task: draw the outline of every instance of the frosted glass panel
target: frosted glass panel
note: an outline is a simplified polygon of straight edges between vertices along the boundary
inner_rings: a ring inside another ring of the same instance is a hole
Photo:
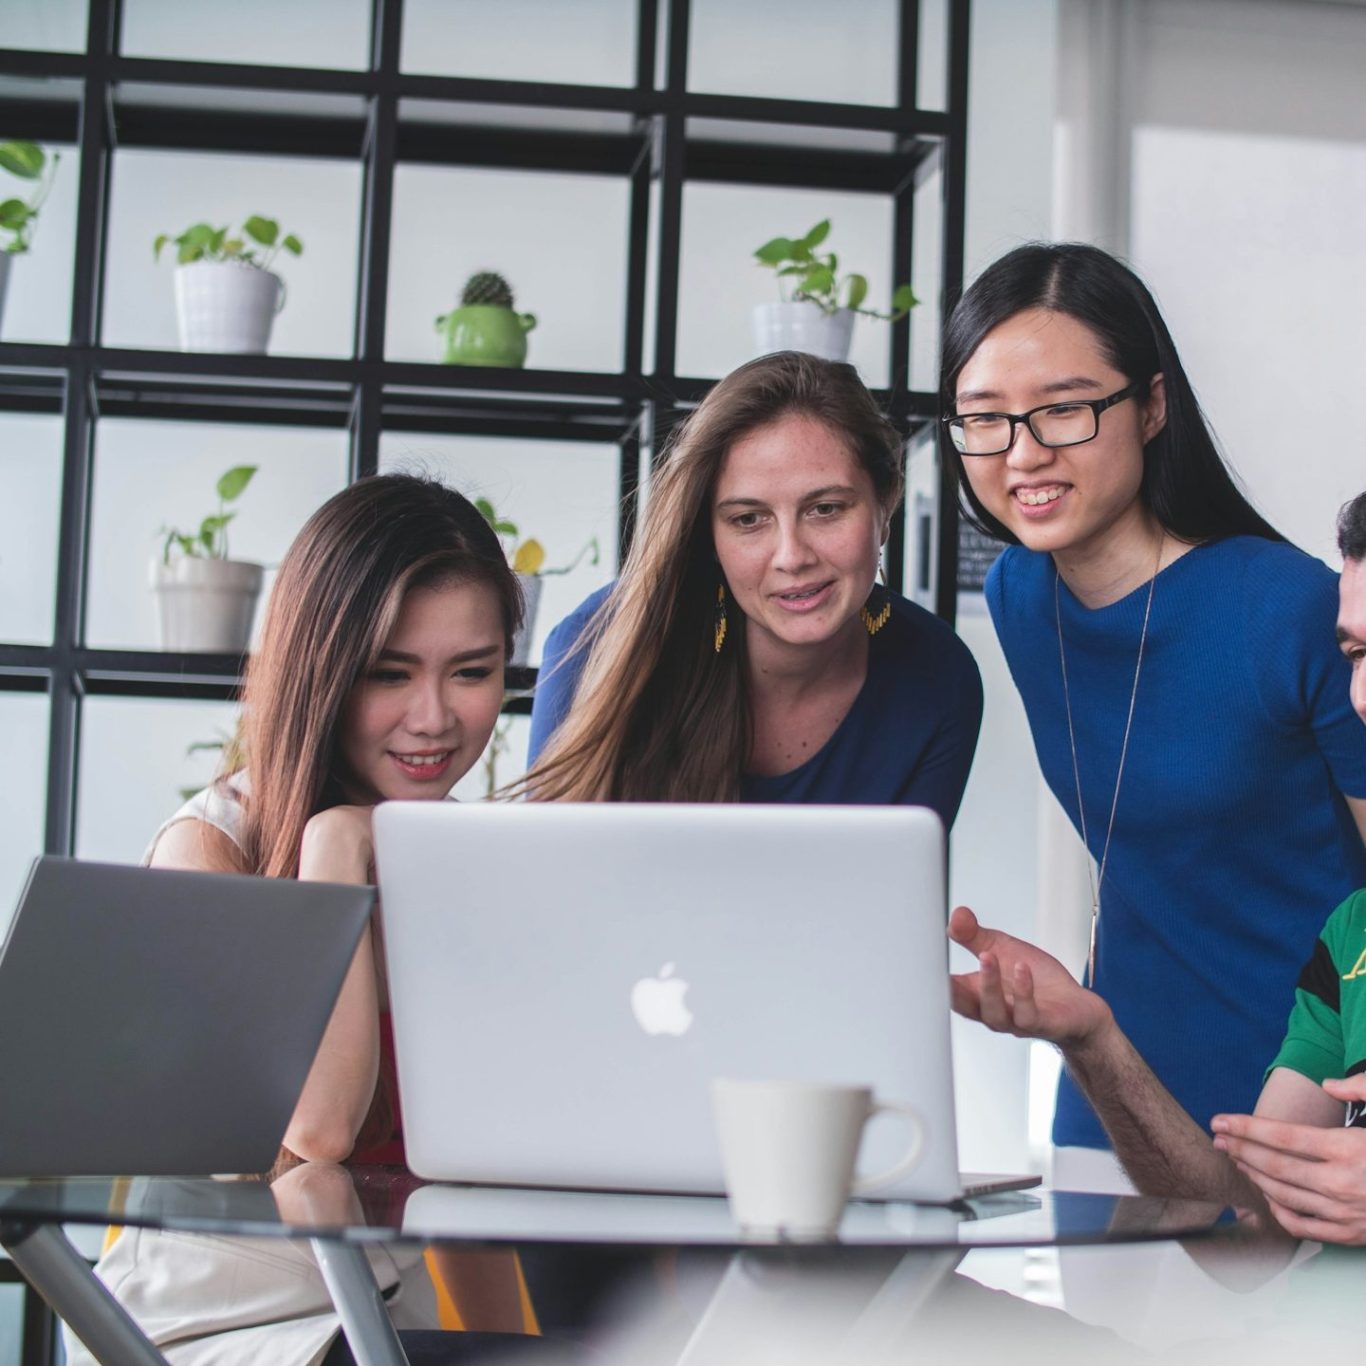
[[[216,507],[214,487],[223,471],[239,463],[257,464],[257,474],[237,505],[238,514],[229,531],[231,557],[266,564],[266,594],[276,565],[312,510],[346,483],[347,441],[345,432],[230,424],[186,424],[130,419],[106,419],[96,428],[96,454],[88,588],[87,639],[92,646],[159,649],[155,602],[149,583],[149,569],[160,548],[162,526],[194,527]],[[259,631],[265,594],[255,616]]]
[[[941,308],[940,274],[943,246],[943,175],[938,164],[914,191],[913,207],[914,217],[911,282],[920,302],[911,314],[910,388],[932,391],[938,387]]]
[[[185,793],[200,789],[213,777],[220,757],[217,751],[188,753],[193,744],[218,741],[232,734],[237,714],[236,704],[179,700],[91,697],[84,704],[81,732],[79,796],[77,813],[76,854],[81,858],[115,862],[138,862],[156,830],[182,803]]]
[[[613,578],[617,561],[618,447],[609,444],[437,436],[392,432],[381,435],[380,469],[431,474],[472,497],[486,496],[501,514],[518,526],[521,538],[534,537],[545,547],[549,570],[568,565],[588,541],[596,535],[600,548],[599,563],[594,567],[586,556],[571,573],[546,575],[531,638],[530,662],[539,663],[545,634],[592,591]]]
[[[13,643],[42,644],[52,641],[64,422],[58,416],[0,413],[0,483],[6,494],[0,501],[0,639]]]
[[[899,0],[859,0],[857,4],[831,5],[828,0],[785,0],[779,10],[768,0],[692,0],[687,82],[692,91],[883,106],[896,104]]]
[[[497,0],[404,0],[401,60],[404,71],[504,80],[621,86],[634,85],[637,0]]]
[[[539,324],[528,336],[528,368],[616,372],[623,364],[629,184],[625,179],[406,165],[395,170],[394,223],[390,261],[386,349],[388,359],[437,361],[444,350],[433,319],[457,306],[464,281],[475,271],[491,270],[503,274],[513,288],[516,310],[535,314]]]
[[[887,265],[891,254],[893,210],[891,198],[842,192],[759,188],[695,182],[684,186],[677,364],[680,375],[718,378],[755,354],[751,313],[755,305],[780,298],[775,274],[753,260],[753,250],[777,235],[800,235],[824,217],[833,220],[827,247],[837,253],[842,267],[859,271],[869,279],[868,306],[886,308],[894,285]],[[850,358],[870,387],[887,387],[890,350],[888,326],[871,318],[858,318]]]
[[[42,852],[45,813],[49,715],[49,698],[41,694],[0,692],[0,751],[5,757],[5,781],[0,786],[0,940],[2,942],[32,859]]]
[[[208,0],[123,0],[122,51],[126,56],[347,69],[363,68],[369,65],[370,0],[234,0],[231,5]]]
[[[65,343],[70,335],[76,215],[80,174],[80,155],[75,145],[43,143],[46,152],[59,155],[50,193],[41,207],[28,252],[10,258],[9,280],[0,321],[0,340],[7,342]],[[35,183],[20,180],[0,170],[0,200],[11,196],[31,200]]]
[[[6,0],[3,6],[4,22],[4,46],[19,49],[34,49],[50,51],[79,51],[85,49],[88,11],[87,0]]]
[[[285,256],[275,265],[286,286],[286,303],[274,322],[270,353],[349,356],[353,350],[361,181],[360,165],[344,161],[131,150],[114,155],[105,293],[104,343],[113,346],[178,349],[174,296],[174,251],[164,251],[160,263],[153,260],[152,244],[161,232],[176,234],[197,221],[237,225],[254,213],[274,218],[303,241],[304,253],[300,258]]]
[[[943,112],[947,107],[948,0],[919,0],[919,49],[917,67],[917,108]]]

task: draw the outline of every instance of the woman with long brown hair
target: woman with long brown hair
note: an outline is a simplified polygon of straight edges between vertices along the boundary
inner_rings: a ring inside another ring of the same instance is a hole
[[[495,534],[468,499],[432,480],[387,474],[357,481],[312,515],[283,558],[243,691],[243,742],[218,781],[186,803],[156,834],[144,860],[153,866],[350,883],[373,882],[372,811],[388,798],[441,800],[480,757],[501,709],[505,660],[523,612],[521,595]],[[351,1361],[312,1256],[302,1245],[197,1239],[127,1229],[101,1261],[100,1273],[176,1338],[175,1361],[307,1363]],[[316,1162],[403,1162],[403,1153],[379,924],[374,921],[359,944],[283,1142],[290,1155]],[[515,1266],[465,1259],[443,1278],[468,1326],[511,1328],[521,1325]],[[432,1287],[419,1253],[383,1252],[375,1265],[397,1326],[437,1328]],[[464,1357],[477,1342],[422,1334],[423,1361]]]
[[[926,805],[950,826],[959,805],[977,739],[983,701],[979,674],[970,653],[946,623],[876,582],[881,550],[903,490],[901,439],[850,366],[784,351],[747,363],[718,383],[678,431],[651,490],[642,525],[617,584],[593,596],[550,634],[534,706],[527,792],[536,799],[882,803]]]

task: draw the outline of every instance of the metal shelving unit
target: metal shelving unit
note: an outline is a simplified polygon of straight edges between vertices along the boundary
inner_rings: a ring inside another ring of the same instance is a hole
[[[76,144],[80,156],[72,311],[65,345],[0,343],[0,410],[62,415],[64,438],[54,630],[50,646],[0,644],[0,690],[48,693],[51,703],[44,847],[62,854],[73,849],[82,699],[97,695],[226,699],[237,694],[239,658],[96,649],[85,646],[85,570],[90,531],[94,426],[102,416],[302,425],[347,430],[353,479],[376,470],[381,432],[397,430],[615,443],[619,447],[620,541],[623,553],[632,536],[643,452],[652,452],[713,381],[675,373],[683,187],[693,181],[861,191],[894,200],[893,276],[904,279],[916,231],[914,192],[933,169],[942,173],[940,295],[946,309],[962,285],[968,0],[948,0],[947,111],[918,111],[919,5],[903,0],[899,38],[897,105],[884,107],[696,93],[686,87],[690,0],[638,0],[634,85],[625,88],[414,75],[399,69],[402,0],[373,0],[369,70],[353,71],[137,58],[120,55],[120,0],[90,0],[86,50],[78,55],[0,49],[0,128],[9,136]],[[104,347],[101,326],[111,158],[117,149],[134,147],[341,158],[362,164],[363,193],[353,357],[346,359],[193,355]],[[384,345],[395,166],[406,162],[611,175],[630,182],[623,369],[614,374],[472,368],[385,360]],[[907,434],[935,417],[936,395],[907,389],[911,335],[905,322],[893,327],[888,381],[879,398]],[[956,503],[940,479],[938,610],[952,618],[956,564]],[[902,581],[904,546],[899,520],[889,550],[889,578]],[[534,670],[519,670],[509,682],[519,690],[534,683]],[[653,366],[645,368],[647,327],[653,329]],[[664,79],[656,85],[656,53],[662,39]],[[761,134],[783,128],[781,144]]]

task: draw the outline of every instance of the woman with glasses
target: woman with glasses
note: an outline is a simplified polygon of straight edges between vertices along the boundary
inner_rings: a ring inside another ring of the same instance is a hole
[[[1146,287],[1121,262],[1090,246],[1032,244],[994,263],[963,296],[946,329],[942,372],[948,446],[974,524],[1008,544],[986,580],[988,606],[1027,713],[1043,775],[1091,852],[1092,927],[1088,977],[1161,1080],[1202,1126],[1217,1112],[1250,1112],[1282,1032],[1276,1004],[1289,999],[1327,911],[1366,880],[1366,733],[1348,707],[1347,660],[1333,648],[1337,575],[1287,542],[1246,502],[1221,459],[1163,321]],[[1063,1076],[1055,1118],[1056,1183],[1107,1185],[1116,1171],[1104,1156],[1108,1138],[1072,1080]]]

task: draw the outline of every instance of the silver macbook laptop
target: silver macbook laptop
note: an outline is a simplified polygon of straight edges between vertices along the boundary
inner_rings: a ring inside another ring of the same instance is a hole
[[[375,897],[372,888],[97,864],[47,857],[35,861],[0,956],[0,1176],[229,1173],[263,1171],[272,1164]]]
[[[870,1083],[880,1097],[914,1104],[926,1127],[923,1159],[888,1197],[946,1203],[966,1194],[957,1166],[949,1029],[943,831],[932,812],[910,808],[678,805],[385,803],[375,810],[375,832],[406,1149],[412,1170],[430,1180],[653,1192],[718,1193],[724,1188],[708,1088],[716,1076]],[[905,1132],[890,1116],[869,1125],[860,1166],[879,1171],[896,1163]]]

